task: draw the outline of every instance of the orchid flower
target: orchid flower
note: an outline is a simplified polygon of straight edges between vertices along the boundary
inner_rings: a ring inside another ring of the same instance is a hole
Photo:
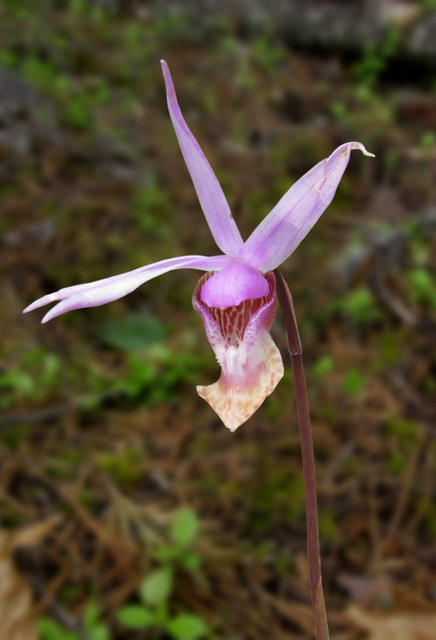
[[[358,149],[366,155],[370,155],[361,143],[351,142],[339,146],[332,154],[309,171],[291,187],[244,243],[221,187],[197,141],[186,124],[178,104],[171,76],[167,64],[162,62],[169,112],[180,147],[208,225],[221,254],[213,256],[189,255],[163,260],[128,272],[89,283],[68,287],[44,296],[27,307],[25,313],[53,302],[58,302],[44,317],[42,322],[46,322],[68,311],[101,305],[123,297],[151,279],[173,270],[187,268],[205,271],[194,290],[193,307],[202,317],[208,339],[222,370],[219,380],[208,386],[198,386],[197,391],[211,406],[232,432],[250,417],[274,389],[283,375],[283,364],[279,351],[269,334],[276,313],[276,283],[273,271],[288,258],[314,225],[332,200],[349,160],[351,150]]]

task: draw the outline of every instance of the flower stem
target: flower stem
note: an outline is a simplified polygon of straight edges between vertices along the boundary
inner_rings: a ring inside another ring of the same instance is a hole
[[[286,326],[288,350],[290,355],[293,373],[302,455],[302,461],[305,491],[307,534],[307,548],[311,597],[314,617],[316,640],[329,640],[329,633],[322,584],[320,549],[318,526],[318,519],[315,465],[311,425],[307,391],[302,354],[302,348],[295,315],[291,293],[280,271],[276,268],[275,272],[278,298]]]

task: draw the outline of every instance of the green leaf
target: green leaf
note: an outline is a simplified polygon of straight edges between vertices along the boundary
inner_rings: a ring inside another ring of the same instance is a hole
[[[165,338],[166,332],[163,323],[153,316],[144,312],[136,312],[117,320],[108,320],[102,323],[99,328],[99,337],[104,343],[121,351],[134,354],[139,351],[147,349],[153,344],[160,342]]]
[[[417,302],[428,303],[436,307],[436,295],[435,286],[436,282],[433,274],[423,268],[415,268],[408,272],[409,290],[410,299]]]
[[[208,627],[202,618],[194,614],[180,614],[169,621],[167,628],[168,632],[175,638],[178,640],[196,640],[205,636],[209,631]]]
[[[197,554],[193,552],[186,552],[181,556],[180,561],[183,566],[192,571],[198,570],[201,566],[202,562],[202,558]]]
[[[333,357],[329,355],[323,355],[316,361],[313,367],[314,372],[319,376],[323,376],[331,371],[334,367],[335,363]]]
[[[74,633],[70,632],[65,632],[61,626],[54,620],[50,618],[42,617],[36,621],[36,626],[41,640],[78,640],[78,636]]]
[[[361,374],[358,370],[354,369],[350,369],[347,374],[344,381],[344,388],[345,392],[351,395],[355,395],[361,392],[365,385],[365,381]]]
[[[168,609],[168,602],[162,602],[157,604],[154,611],[156,621],[156,625],[160,630],[165,628],[170,617]]]
[[[192,543],[197,534],[199,526],[199,520],[195,511],[191,507],[186,507],[177,514],[172,522],[171,529],[171,537],[175,544],[180,547],[185,547]]]
[[[88,634],[89,640],[110,640],[109,629],[105,625],[100,623],[92,628],[87,632]]]
[[[173,573],[171,567],[165,567],[151,573],[142,583],[140,587],[140,595],[144,602],[150,605],[156,605],[167,600],[171,592],[173,584]]]
[[[380,319],[381,315],[372,292],[368,287],[360,287],[360,288],[350,293],[347,297],[340,301],[340,305],[351,320],[353,322],[358,325],[367,325]]]
[[[37,620],[36,624],[38,632],[40,635],[42,640],[58,640],[61,638],[62,630],[60,626],[54,620],[47,618],[41,618]]]
[[[159,548],[154,552],[154,557],[161,563],[165,563],[173,561],[179,558],[180,554],[180,550],[172,546],[163,546]]]
[[[83,617],[83,621],[86,629],[92,629],[94,625],[98,622],[100,614],[98,606],[96,602],[91,601],[87,606],[84,612]]]
[[[139,605],[132,605],[121,608],[115,616],[120,623],[131,628],[138,629],[144,629],[153,625],[155,621],[153,613],[144,607]]]

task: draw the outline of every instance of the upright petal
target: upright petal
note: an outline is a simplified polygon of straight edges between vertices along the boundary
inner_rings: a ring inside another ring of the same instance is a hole
[[[283,375],[283,364],[280,353],[273,341],[269,332],[275,316],[276,306],[275,278],[273,272],[265,275],[271,289],[266,297],[243,301],[238,305],[223,309],[207,306],[202,300],[201,293],[203,285],[211,277],[208,273],[200,279],[193,296],[193,307],[202,317],[209,342],[214,351],[222,370],[219,380],[210,386],[197,386],[198,394],[207,401],[229,429],[233,431],[250,417],[274,389]]]
[[[323,160],[310,170],[289,189],[269,214],[252,233],[240,252],[240,257],[264,272],[273,270],[288,258],[311,229],[333,199],[338,185],[348,163],[351,150],[358,149],[368,156],[373,156],[363,145],[357,142],[349,142],[338,147],[328,158]]]
[[[207,271],[216,271],[226,266],[230,260],[227,256],[221,255],[211,257],[199,256],[184,256],[160,261],[119,275],[113,276],[89,283],[67,287],[38,299],[26,308],[23,312],[28,312],[53,302],[59,302],[44,317],[42,321],[44,323],[66,312],[77,309],[102,305],[120,298],[130,293],[144,283],[169,271],[184,268],[189,268]]]
[[[162,60],[161,62],[166,88],[169,113],[178,139],[179,145],[194,185],[203,211],[212,234],[219,248],[225,253],[234,257],[242,246],[243,242],[239,231],[233,218],[227,201],[220,185],[209,163],[195,138],[189,129],[184,119],[178,104],[172,79],[166,62]]]

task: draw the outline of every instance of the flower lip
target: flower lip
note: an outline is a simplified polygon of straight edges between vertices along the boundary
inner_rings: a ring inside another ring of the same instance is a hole
[[[273,272],[266,273],[264,279],[268,286],[268,291],[266,295],[259,298],[252,298],[246,299],[238,304],[225,307],[210,306],[205,303],[202,298],[202,292],[206,284],[215,274],[211,273],[207,273],[203,275],[197,284],[193,297],[193,302],[195,310],[202,315],[204,322],[206,316],[215,324],[219,334],[226,344],[230,346],[237,346],[243,340],[246,328],[251,320],[261,308],[267,306],[271,307],[276,298],[275,278]]]
[[[253,300],[268,296],[270,287],[268,282],[259,270],[245,262],[238,260],[233,260],[221,270],[213,274],[204,284],[201,291],[201,301],[209,307],[216,307],[222,309],[238,305],[246,300]]]
[[[233,431],[251,416],[273,390],[283,375],[283,365],[280,354],[269,333],[276,312],[276,290],[274,272],[268,272],[264,277],[269,289],[268,295],[262,298],[245,300],[240,305],[221,309],[214,307],[210,308],[202,300],[201,293],[204,287],[215,276],[209,274],[203,275],[196,287],[193,298],[194,309],[201,315],[209,342],[222,369],[221,376],[216,383],[206,386],[198,386],[197,390],[200,396],[208,402],[229,429]]]

